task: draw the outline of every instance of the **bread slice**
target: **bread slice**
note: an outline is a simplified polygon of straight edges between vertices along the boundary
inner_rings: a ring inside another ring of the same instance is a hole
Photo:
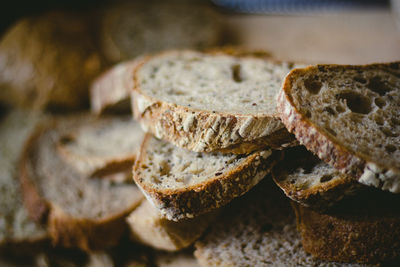
[[[135,181],[147,198],[160,212],[166,219],[176,221],[197,216],[225,205],[233,199],[245,193],[262,179],[270,170],[276,161],[275,155],[269,150],[254,152],[247,155],[242,155],[215,153],[197,153],[180,148],[147,134],[144,139],[138,159],[135,163],[133,174]]]
[[[228,53],[204,53],[192,51],[170,51],[146,58],[135,71],[134,77],[135,81],[132,96],[134,115],[145,130],[152,133],[158,138],[166,140],[178,146],[197,152],[207,152],[218,151],[229,153],[243,154],[267,147],[280,148],[294,142],[293,137],[287,131],[277,115],[275,98],[285,76],[294,65],[290,63],[281,63],[266,59],[263,55],[260,59],[259,54],[252,56],[248,53],[244,55]]]
[[[91,83],[90,94],[91,110],[96,114],[107,113],[127,113],[131,111],[130,102],[130,92],[133,87],[133,70],[141,59],[137,59],[119,63],[104,73]]]
[[[127,219],[134,240],[158,249],[169,251],[175,251],[180,250],[189,246],[196,240],[198,239],[215,217],[216,213],[207,214],[191,219],[183,220],[179,222],[170,221],[161,217],[161,215],[156,208],[153,207],[149,201],[143,201],[138,208],[137,208],[131,213]]]
[[[221,215],[219,219],[201,239],[195,243],[195,255],[201,266],[346,266],[340,264],[324,262],[314,259],[302,249],[300,237],[296,229],[295,217],[291,208],[288,200],[272,182],[270,177],[265,179],[251,191],[240,199],[235,200]]]
[[[142,200],[142,195],[139,190],[134,184],[126,183],[115,183],[106,179],[90,178],[78,172],[62,160],[57,150],[57,143],[64,134],[69,132],[79,118],[72,117],[68,118],[59,118],[37,129],[25,146],[20,167],[20,178],[23,190],[25,203],[31,216],[37,220],[46,220],[53,243],[66,247],[77,247],[84,250],[100,249],[117,244],[121,236],[127,228],[125,217],[135,209]]]
[[[42,242],[48,238],[46,229],[33,221],[29,218],[27,210],[23,207],[22,194],[18,178],[17,166],[19,157],[22,150],[23,144],[37,123],[43,119],[44,115],[21,110],[12,110],[0,123],[0,247],[22,244],[36,246],[38,242]]]
[[[318,158],[308,151],[302,146],[290,148],[283,151],[284,155],[284,159],[277,164],[273,169],[272,174],[273,178],[276,183],[284,192],[289,198],[306,206],[322,210],[331,206],[346,196],[354,194],[364,187],[351,177],[340,172]]]
[[[334,65],[319,65],[301,69],[293,70],[286,78],[278,100],[278,109],[282,120],[288,129],[295,134],[297,139],[311,151],[331,165],[352,176],[361,183],[400,194],[400,123],[399,119],[400,89],[400,62],[382,64],[375,64],[360,66]]]
[[[2,37],[0,44],[0,86],[2,90],[0,100],[8,104],[39,109],[61,110],[66,109],[75,109],[88,106],[88,85],[105,67],[104,59],[97,48],[97,44],[91,26],[93,15],[88,12],[82,14],[67,12],[49,12],[39,16],[23,18],[10,28]]]
[[[167,2],[162,0],[150,0],[145,2],[135,1],[126,1],[115,4],[115,2],[105,6],[100,24],[100,45],[105,55],[108,60],[115,63],[126,60],[129,60],[145,53],[152,53],[167,49],[188,48],[205,48],[218,46],[226,37],[221,16],[211,7],[203,1],[191,1],[171,0]]]
[[[385,261],[396,261],[397,263],[390,266],[398,266],[400,257],[400,195],[384,192],[376,192],[380,190],[375,189],[373,190],[366,190],[348,199],[342,201],[337,205],[328,211],[321,213],[297,204],[295,205],[298,225],[302,238],[302,242],[305,250],[318,258],[325,260],[346,262],[377,263]]]
[[[69,128],[61,134],[59,138],[56,142],[57,150],[64,160],[86,176],[95,176],[100,177],[121,172],[130,172],[144,135],[139,124],[133,121],[131,117],[119,117],[113,116],[98,118],[88,115],[76,117],[75,122],[69,124]]]

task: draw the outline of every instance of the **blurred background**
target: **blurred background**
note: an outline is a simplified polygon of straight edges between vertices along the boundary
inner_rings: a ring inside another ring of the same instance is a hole
[[[269,51],[275,58],[308,63],[328,63],[359,64],[400,60],[400,1],[396,0],[307,0],[195,0],[97,1],[91,0],[71,1],[39,0],[35,1],[14,0],[1,8],[0,20],[0,101],[9,105],[26,106],[52,110],[88,107],[88,88],[93,79],[116,63],[132,59],[138,56],[166,49],[179,48],[205,49],[223,45],[239,46],[250,49],[261,49]]]

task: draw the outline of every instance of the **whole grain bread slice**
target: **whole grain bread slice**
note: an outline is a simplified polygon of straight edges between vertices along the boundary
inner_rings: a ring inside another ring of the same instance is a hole
[[[149,201],[143,201],[129,216],[127,220],[129,224],[133,240],[150,246],[159,249],[169,251],[176,251],[181,250],[189,246],[200,237],[216,216],[215,212],[202,215],[192,219],[188,219],[177,222],[171,221],[161,217],[161,215],[157,209],[153,207]]]
[[[358,194],[343,200],[328,211],[321,212],[310,209],[298,204],[294,204],[297,218],[298,228],[302,237],[302,243],[305,250],[320,259],[332,261],[370,263],[372,264],[382,262],[392,262],[394,267],[399,264],[400,254],[400,195],[382,191],[372,188],[368,188]]]
[[[158,139],[147,133],[142,144],[139,156],[134,166],[133,175],[136,183],[150,202],[160,211],[161,215],[170,220],[178,221],[187,218],[192,218],[220,207],[228,203],[233,199],[245,193],[265,177],[276,162],[276,156],[269,150],[265,150],[243,155],[216,153],[199,153],[179,148],[167,142]]]
[[[209,230],[200,240],[195,243],[195,255],[201,266],[363,266],[356,264],[349,265],[316,260],[302,249],[301,240],[296,228],[295,217],[287,198],[272,181],[269,176],[247,194],[231,203],[221,214],[218,221],[211,226]]]
[[[46,229],[29,218],[28,213],[23,204],[22,195],[18,178],[18,161],[25,141],[35,126],[40,120],[44,119],[44,115],[36,113],[20,110],[11,110],[0,123],[0,247],[11,246],[35,246],[40,242],[47,240],[48,236]]]
[[[306,206],[321,210],[326,209],[334,204],[346,196],[354,194],[364,187],[351,177],[340,172],[326,163],[322,161],[302,146],[290,148],[283,151],[284,155],[283,160],[279,161],[277,165],[273,168],[272,173],[273,178],[276,183],[284,192],[289,198]]]
[[[208,152],[217,151],[240,154],[247,153],[267,147],[278,148],[291,145],[295,141],[281,122],[276,111],[276,103],[275,99],[284,78],[294,65],[290,63],[277,62],[266,58],[264,53],[244,53],[200,52],[183,50],[166,52],[150,57],[144,58],[134,72],[134,88],[131,98],[135,117],[146,131],[150,132],[158,138],[163,139],[181,147],[197,152]]]
[[[140,58],[137,59],[123,62],[116,65],[104,73],[91,83],[90,94],[91,110],[96,114],[107,113],[127,113],[131,111],[130,102],[130,92],[133,87],[133,71],[136,66],[140,62]]]
[[[38,221],[46,221],[53,243],[67,247],[77,247],[84,250],[100,249],[117,244],[122,235],[126,229],[125,217],[142,202],[142,195],[137,187],[130,183],[114,183],[107,179],[90,178],[80,173],[62,160],[57,150],[57,143],[64,134],[69,132],[79,118],[74,116],[67,118],[59,118],[38,128],[25,145],[24,152],[20,164],[20,179],[24,195],[24,201],[32,218]]]
[[[397,193],[400,193],[400,122],[399,118],[400,110],[400,62],[395,63],[375,64],[361,66],[337,65],[318,65],[292,71],[286,78],[278,99],[278,110],[282,120],[290,132],[293,132],[298,140],[319,157],[336,168],[352,176],[361,183]]]
[[[89,115],[76,117],[75,123],[70,123],[68,129],[62,133],[56,143],[57,149],[61,157],[84,175],[101,177],[112,175],[116,173],[130,172],[143,138],[144,134],[139,125],[128,116],[111,116],[99,118]]]

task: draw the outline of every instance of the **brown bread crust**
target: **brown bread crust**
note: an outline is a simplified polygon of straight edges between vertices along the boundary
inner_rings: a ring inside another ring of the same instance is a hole
[[[365,174],[369,172],[374,174],[376,184],[370,183],[379,188],[386,187],[394,187],[389,190],[397,193],[400,187],[393,186],[394,181],[400,177],[400,170],[393,168],[387,169],[372,161],[368,156],[352,150],[331,137],[329,133],[312,122],[303,114],[299,110],[295,105],[291,93],[292,83],[300,76],[306,73],[316,71],[321,69],[326,71],[338,69],[356,69],[358,70],[380,68],[399,68],[399,62],[394,63],[382,64],[374,64],[361,66],[343,65],[320,65],[312,66],[302,69],[294,69],[286,77],[281,90],[278,96],[277,105],[277,110],[283,123],[289,131],[294,134],[297,140],[324,161],[345,173],[358,180]]]
[[[373,215],[352,213],[330,213],[324,214],[305,207],[293,202],[292,204],[296,213],[298,229],[302,237],[302,242],[304,250],[319,259],[330,261],[368,263],[373,264],[397,259],[400,255],[400,217],[398,212],[396,216],[377,214]]]
[[[126,216],[136,208],[139,203],[135,203],[122,212],[106,217],[98,219],[82,218],[74,217],[67,214],[61,208],[46,198],[34,182],[35,175],[29,166],[34,159],[34,147],[43,133],[55,127],[56,123],[54,120],[47,125],[40,125],[29,139],[25,145],[20,162],[20,180],[23,193],[23,200],[30,216],[35,221],[47,224],[51,240],[54,245],[59,245],[65,247],[76,247],[86,251],[100,250],[112,246],[117,245],[127,227],[125,220]]]
[[[279,156],[278,154],[272,154],[266,159],[262,159],[260,152],[256,152],[250,156],[236,168],[219,176],[205,181],[200,184],[186,187],[181,189],[169,189],[157,190],[146,185],[140,175],[140,169],[146,157],[146,150],[149,142],[152,137],[150,134],[146,134],[142,144],[138,160],[135,163],[133,170],[133,176],[136,183],[142,190],[142,191],[148,198],[163,214],[167,219],[177,221],[186,218],[192,218],[223,206],[228,203],[233,199],[245,193],[265,177],[276,163]]]
[[[138,80],[137,73],[141,66],[154,57],[149,56],[142,59],[134,71],[134,88],[131,99],[134,118],[139,121],[145,130],[152,133],[158,138],[163,139],[180,147],[188,149],[196,152],[217,152],[241,154],[248,153],[256,150],[260,150],[270,147],[274,149],[279,149],[297,144],[297,142],[292,135],[288,133],[277,114],[273,115],[253,115],[218,112],[210,110],[200,110],[162,101],[151,97],[142,92]],[[235,52],[231,49],[226,48],[218,50],[212,50],[206,54],[222,54],[231,55],[239,57],[247,57],[268,58],[270,54],[257,51],[252,53],[244,50]],[[174,52],[172,51],[161,53],[160,55]]]

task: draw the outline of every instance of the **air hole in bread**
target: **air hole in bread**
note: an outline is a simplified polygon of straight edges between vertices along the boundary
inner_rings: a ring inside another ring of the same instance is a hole
[[[371,112],[371,100],[368,98],[355,92],[344,92],[337,95],[338,100],[339,99],[344,100],[347,106],[352,112],[362,114],[367,114]]]
[[[400,119],[394,118],[392,118],[391,121],[393,125],[393,126],[397,126],[400,125]]]
[[[240,64],[236,64],[231,67],[232,73],[232,79],[236,82],[242,82],[243,78],[242,80],[241,70],[241,66]]]
[[[159,172],[161,176],[167,175],[168,177],[170,174],[171,168],[169,164],[165,161],[161,161],[160,163],[160,167]]]
[[[393,145],[390,144],[385,146],[385,150],[389,153],[392,153],[396,151],[398,149]]]
[[[338,135],[337,134],[334,130],[327,126],[326,125],[326,130],[331,134],[334,136]]]
[[[323,183],[327,182],[331,180],[332,180],[333,176],[331,175],[324,175],[320,178],[320,182]]]
[[[384,123],[384,119],[380,116],[376,114],[374,114],[373,118],[377,125],[378,125],[382,126]]]
[[[322,86],[322,83],[315,79],[317,77],[312,78],[310,77],[304,81],[304,85],[307,91],[312,94],[318,94]]]
[[[151,176],[151,178],[152,182],[156,184],[160,184],[161,182],[160,178],[156,176],[152,175],[154,176]]]
[[[342,113],[346,110],[341,106],[336,106],[335,108],[338,113]]]
[[[308,110],[307,110],[305,115],[307,118],[311,118],[311,116],[312,116],[310,111]]]
[[[392,132],[389,128],[385,127],[381,127],[380,129],[384,134],[385,135],[388,137],[396,137],[399,135],[396,133]]]
[[[334,116],[335,114],[336,116],[336,112],[330,107],[326,107],[322,110]]]
[[[363,77],[361,76],[356,76],[352,79],[354,79],[354,81],[364,84],[368,81]]]
[[[62,136],[59,141],[61,143],[59,144],[66,145],[74,141],[74,138],[73,137],[69,135],[64,135],[66,136]]]
[[[371,90],[377,93],[382,96],[386,94],[387,92],[391,91],[391,89],[385,82],[381,80],[381,77],[376,76],[372,78],[366,86]]]
[[[386,104],[385,100],[380,97],[376,97],[374,101],[377,107],[378,106],[380,108],[384,107]]]

